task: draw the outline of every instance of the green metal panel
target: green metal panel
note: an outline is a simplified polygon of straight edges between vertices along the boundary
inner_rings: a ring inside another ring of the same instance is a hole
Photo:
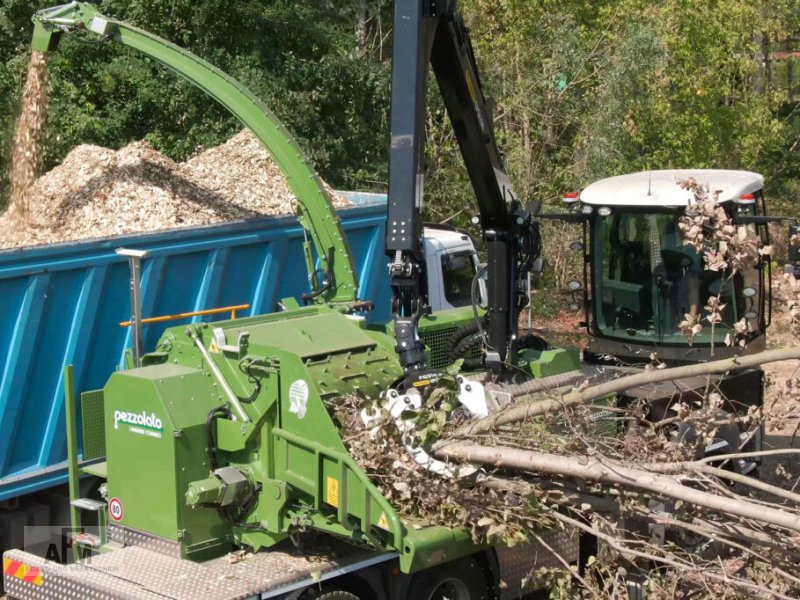
[[[541,351],[529,349],[522,352],[520,362],[536,379],[573,371],[579,369],[581,365],[580,352],[577,348],[555,348]]]
[[[122,506],[123,515],[118,522],[123,525],[171,540],[180,541],[182,555],[194,559],[203,558],[228,551],[232,540],[219,530],[227,531],[214,508],[189,509],[184,500],[190,482],[208,477],[209,467],[206,451],[206,419],[209,412],[223,403],[208,374],[199,370],[173,364],[163,364],[114,373],[105,388],[105,412],[109,503],[114,499]]]
[[[91,460],[106,456],[106,451],[104,421],[104,395],[102,389],[81,393],[82,434],[83,448],[83,460]]]
[[[192,83],[218,102],[248,127],[264,145],[287,179],[290,188],[297,198],[299,206],[299,220],[312,239],[319,259],[332,276],[333,282],[318,300],[326,302],[348,302],[356,299],[358,286],[351,254],[338,217],[321,182],[292,136],[270,109],[244,86],[206,61],[167,41],[123,22],[104,16],[92,5],[75,2],[70,4],[41,11],[34,16],[35,27],[34,48],[45,51],[54,50],[63,31],[73,29],[87,29],[106,39],[121,43],[151,58]],[[310,274],[314,271],[314,264],[308,264]]]
[[[282,351],[304,358],[364,350],[375,346],[376,342],[360,328],[349,326],[345,336],[341,328],[341,317],[334,313],[310,314],[301,320],[296,319],[275,321],[266,326],[258,327],[240,327],[232,330],[231,337],[236,338],[237,329],[250,332],[250,345],[279,346]]]

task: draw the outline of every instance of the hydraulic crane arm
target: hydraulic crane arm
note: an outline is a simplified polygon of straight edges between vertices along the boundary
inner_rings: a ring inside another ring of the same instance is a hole
[[[298,219],[311,238],[324,274],[324,281],[319,282],[310,247],[305,250],[313,292],[310,297],[319,302],[354,302],[357,298],[358,283],[351,254],[338,217],[322,184],[288,131],[262,101],[234,79],[195,55],[163,39],[125,23],[103,16],[93,5],[74,2],[37,12],[34,18],[33,49],[45,52],[56,50],[61,34],[83,31],[96,35],[99,39],[118,42],[148,56],[198,87],[218,102],[250,129],[266,148],[287,179],[290,188],[298,200]]]
[[[484,95],[467,28],[455,10],[455,0],[396,0],[395,5],[392,93],[390,172],[386,251],[390,261],[396,339],[401,360],[408,373],[426,370],[424,347],[417,334],[417,321],[425,311],[424,303],[422,245],[423,171],[428,64],[432,66],[476,196],[488,255],[488,316],[487,365],[497,374],[506,362],[514,362],[509,350],[517,335],[517,316],[524,305],[518,284],[538,256],[539,246],[538,224],[521,207],[510,182],[494,135],[490,101]]]

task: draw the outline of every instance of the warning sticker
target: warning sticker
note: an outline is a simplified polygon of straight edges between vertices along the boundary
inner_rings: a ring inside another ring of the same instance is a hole
[[[290,405],[289,412],[296,414],[300,420],[305,417],[307,408],[307,402],[309,395],[309,388],[307,382],[301,379],[297,379],[290,385],[289,393]]]
[[[43,574],[41,570],[24,564],[18,561],[8,558],[3,558],[3,571],[6,576],[18,578],[28,583],[39,586],[43,585]]]
[[[112,498],[109,502],[108,508],[111,518],[115,521],[121,521],[124,517],[124,507],[121,501],[117,498]]]
[[[335,507],[339,507],[339,481],[331,476],[327,477],[326,496],[326,503]]]
[[[378,526],[386,530],[389,530],[389,525],[387,517],[385,513],[386,512],[382,512],[378,521]]]

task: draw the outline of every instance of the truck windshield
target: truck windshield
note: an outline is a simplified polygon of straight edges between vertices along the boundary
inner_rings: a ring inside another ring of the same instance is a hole
[[[744,287],[757,287],[759,272],[738,273],[731,277],[730,273],[705,271],[702,258],[693,247],[683,245],[678,225],[680,213],[672,212],[651,213],[619,212],[596,219],[594,235],[595,321],[602,335],[631,339],[634,335],[641,341],[686,344],[687,340],[678,326],[687,314],[700,316],[703,331],[693,339],[695,344],[721,343],[732,326],[744,316],[748,299],[741,293]],[[713,341],[711,324],[706,320],[704,307],[711,296],[720,296],[724,307],[721,312],[722,321],[716,324]]]

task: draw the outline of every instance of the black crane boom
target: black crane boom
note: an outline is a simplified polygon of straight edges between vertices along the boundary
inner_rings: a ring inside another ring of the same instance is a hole
[[[456,0],[395,0],[392,78],[391,132],[388,214],[385,251],[390,258],[391,279],[397,348],[406,372],[425,371],[424,345],[417,334],[417,322],[425,312],[424,265],[422,243],[426,98],[429,64],[433,70],[458,142],[477,201],[488,257],[488,317],[487,366],[498,374],[506,362],[514,362],[510,351],[516,337],[518,312],[525,305],[519,283],[538,256],[539,245],[538,226],[521,207],[504,166],[503,156],[496,142],[492,116],[492,103],[485,95],[478,71],[468,30],[456,9]]]

